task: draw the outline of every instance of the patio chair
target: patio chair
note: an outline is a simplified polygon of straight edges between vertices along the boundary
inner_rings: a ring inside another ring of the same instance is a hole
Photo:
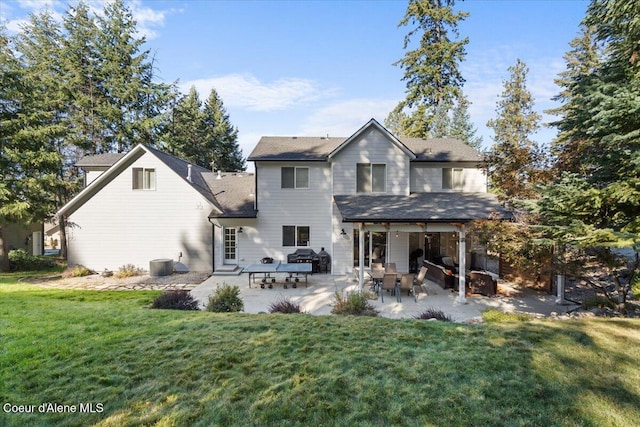
[[[384,270],[383,264],[381,263],[371,263],[371,270]]]
[[[385,266],[385,272],[390,273],[396,273],[397,271],[396,267],[396,263],[387,263]]]
[[[417,297],[418,293],[423,292],[427,294],[426,286],[425,286],[424,282],[428,268],[423,266],[417,275],[413,280],[412,284],[412,288],[414,296],[414,299],[417,303]]]
[[[414,275],[412,274],[403,274],[400,281],[400,287],[399,285],[400,293],[402,290],[406,290],[408,296],[413,292]],[[415,296],[415,292],[414,294],[414,299],[417,303],[417,299]]]
[[[384,290],[391,290],[392,292],[396,292],[396,296],[397,300],[401,300],[400,299],[399,291],[396,279],[397,277],[396,273],[385,273],[381,284],[380,291],[382,302],[384,302]]]

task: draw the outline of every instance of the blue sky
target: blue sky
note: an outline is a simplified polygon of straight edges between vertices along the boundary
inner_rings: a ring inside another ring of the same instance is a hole
[[[260,137],[266,135],[349,136],[372,117],[383,123],[388,113],[404,96],[402,70],[392,64],[403,56],[403,39],[409,28],[396,26],[406,11],[406,1],[211,1],[137,0],[129,3],[141,34],[147,38],[147,46],[155,55],[159,78],[167,82],[177,81],[185,93],[193,84],[204,101],[213,86],[221,96],[232,121],[239,130],[239,144],[247,157]],[[509,68],[519,57],[529,66],[528,86],[536,101],[536,108],[546,122],[552,119],[542,111],[555,105],[549,99],[559,91],[553,80],[565,67],[563,56],[571,40],[577,35],[588,4],[587,0],[467,0],[455,6],[471,14],[460,26],[460,35],[469,37],[466,60],[460,67],[466,80],[464,91],[471,101],[471,117],[487,149],[492,143],[492,132],[485,123],[495,116],[496,103]],[[53,0],[0,0],[0,19],[14,32],[30,12],[47,7],[56,14],[62,14],[69,2]],[[533,138],[547,144],[556,132],[544,127]],[[91,6],[101,10],[104,1],[90,1]]]

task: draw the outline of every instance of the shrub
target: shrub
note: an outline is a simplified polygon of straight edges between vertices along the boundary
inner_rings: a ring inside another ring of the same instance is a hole
[[[93,272],[84,266],[80,265],[76,265],[75,267],[69,269],[63,273],[63,277],[84,277],[93,274]]]
[[[495,309],[488,309],[483,312],[482,315],[483,320],[488,323],[492,322],[496,323],[505,322],[531,321],[534,317],[525,313],[511,313],[503,312],[499,310]]]
[[[54,267],[55,263],[50,259],[44,257],[40,257],[29,254],[28,252],[22,249],[10,250],[8,256],[10,264],[10,269],[13,271],[29,271],[46,269]]]
[[[244,304],[239,295],[240,291],[239,287],[235,285],[231,286],[225,283],[221,286],[217,286],[215,294],[210,296],[206,310],[212,312],[241,312],[244,308]]]
[[[153,300],[151,307],[153,309],[164,309],[187,310],[199,310],[199,304],[197,300],[195,300],[189,291],[181,290],[170,290],[165,292]]]
[[[442,321],[450,321],[452,320],[450,316],[446,315],[443,311],[430,308],[425,311],[414,317],[417,319],[423,319],[425,320],[434,319]]]
[[[608,299],[602,296],[595,295],[585,299],[582,304],[583,308],[587,310],[594,308],[614,308],[614,303]]]
[[[120,266],[118,271],[113,275],[118,278],[122,278],[138,276],[143,274],[143,270],[137,267],[132,264],[127,264],[122,266]]]
[[[291,301],[287,298],[283,298],[270,304],[269,309],[269,313],[282,313],[286,314],[297,313],[302,313],[300,305],[295,303]]]
[[[334,296],[335,302],[331,311],[332,314],[342,315],[371,316],[373,317],[378,316],[379,312],[375,308],[367,299],[365,295],[361,292],[345,293],[337,290]]]
[[[633,296],[636,300],[640,300],[640,278],[637,278],[634,282],[631,287],[632,294]]]

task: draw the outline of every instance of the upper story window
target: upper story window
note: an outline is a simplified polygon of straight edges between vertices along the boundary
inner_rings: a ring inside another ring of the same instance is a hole
[[[156,173],[155,169],[151,168],[132,168],[132,189],[137,190],[155,190],[156,186]]]
[[[386,192],[386,164],[368,164],[360,163],[357,164],[356,177],[357,182],[356,185],[356,191],[359,193],[382,193]]]
[[[463,190],[464,185],[463,176],[463,168],[442,168],[442,188],[446,190]]]
[[[281,167],[281,188],[309,189],[309,167]]]

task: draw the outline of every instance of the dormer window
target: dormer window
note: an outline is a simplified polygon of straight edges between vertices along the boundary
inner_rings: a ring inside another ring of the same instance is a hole
[[[382,193],[386,192],[386,164],[368,164],[360,163],[357,164],[356,177],[357,182],[356,184],[358,193]]]
[[[155,169],[151,168],[132,168],[132,190],[155,190],[156,184],[156,176]]]

